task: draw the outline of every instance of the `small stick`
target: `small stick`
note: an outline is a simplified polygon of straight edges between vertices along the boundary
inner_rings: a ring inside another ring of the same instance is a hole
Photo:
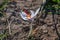
[[[28,36],[29,37],[31,35],[32,31],[32,24],[31,22],[30,30]]]
[[[33,28],[31,27],[33,27],[32,24],[34,19],[32,19],[32,21],[30,25],[30,30],[28,36],[29,37],[32,33]]]
[[[13,20],[14,20],[13,18],[10,22],[10,24],[8,20],[7,19],[8,23],[8,26],[7,26],[9,29],[9,34],[11,34],[11,26],[10,26]]]

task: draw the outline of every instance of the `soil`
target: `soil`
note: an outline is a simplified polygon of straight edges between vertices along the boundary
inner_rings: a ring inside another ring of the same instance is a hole
[[[7,29],[7,33],[8,31],[8,27],[5,27],[8,25],[5,19],[10,19],[7,21],[11,21],[15,16],[16,20],[15,18],[14,20],[11,24],[11,35],[10,35],[6,38],[2,40],[60,40],[60,15],[57,15],[56,13],[55,17],[55,21],[53,21],[53,19],[52,14],[48,14],[46,18],[44,20],[43,17],[41,17],[40,13],[36,16],[33,22],[29,21],[25,21],[21,18],[19,14],[18,14],[20,9],[18,8],[22,8],[21,9],[25,7],[25,6],[29,9],[36,10],[36,7],[37,9],[40,5],[41,3],[42,5],[42,0],[32,0],[34,1],[30,0],[14,0],[17,1],[13,4],[15,5],[11,5],[11,3],[8,4],[7,7],[8,10],[5,12],[3,12],[7,15],[5,17],[1,17],[0,20],[0,30],[1,28],[0,32],[3,32],[1,30]],[[33,29],[31,34],[32,35],[28,37],[29,32],[31,25],[32,22]],[[12,16],[10,16],[12,11],[13,12],[15,13],[13,14],[12,12]],[[10,9],[11,11],[9,11]],[[16,12],[16,16],[15,14]],[[17,3],[16,4],[16,2],[17,2]],[[34,4],[35,4],[35,5],[34,6]],[[12,7],[11,8],[11,6],[12,6]],[[43,14],[43,16],[44,16],[44,15]]]

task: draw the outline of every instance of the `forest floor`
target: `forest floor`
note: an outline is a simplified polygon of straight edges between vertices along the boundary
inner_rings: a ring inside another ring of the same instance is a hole
[[[15,20],[11,24],[10,26],[11,26],[11,35],[6,38],[3,39],[3,40],[60,40],[59,38],[60,38],[60,15],[55,14],[55,18],[54,19],[55,21],[53,21],[53,17],[52,14],[48,14],[47,17],[44,20],[43,17],[41,17],[40,13],[35,18],[33,22],[30,21],[25,21],[19,16],[18,12],[19,13],[19,7],[22,9],[24,6],[29,6],[27,8],[29,8],[29,9],[34,9],[34,10],[40,6],[40,4],[42,4],[42,0],[37,0],[37,2],[34,2],[33,3],[29,0],[27,2],[26,1],[19,1],[19,0],[17,1],[17,4],[16,4],[17,6],[16,7],[14,6],[15,5],[15,2],[14,5],[9,5],[7,7],[8,10],[7,11],[4,11],[5,15],[4,17],[0,17],[0,34],[3,30],[6,29],[7,33],[9,33],[8,29],[9,30],[9,29],[7,25],[8,25],[7,18],[9,22],[13,19]],[[33,29],[30,37],[28,37],[29,32],[31,25],[33,26]],[[15,16],[13,16],[14,14],[12,13],[12,16],[11,16],[11,11],[15,12],[16,14]],[[30,7],[31,4],[33,4],[33,6],[32,7]],[[38,3],[36,4],[36,7],[34,6],[35,3]],[[44,16],[43,14],[42,16]],[[14,19],[15,17],[16,19]],[[13,6],[11,7],[11,6]],[[11,10],[9,11],[9,10]],[[31,23],[33,23],[31,24]],[[30,3],[29,2],[30,2]],[[17,12],[16,12],[17,11]],[[56,23],[55,23],[56,22]]]

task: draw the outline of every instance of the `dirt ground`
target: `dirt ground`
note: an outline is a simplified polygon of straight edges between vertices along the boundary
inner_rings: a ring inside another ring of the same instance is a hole
[[[16,5],[17,7],[16,8],[14,7],[15,3],[12,8],[10,8],[10,5],[6,6],[10,9],[9,10],[11,9],[12,11],[17,10],[18,12],[16,12],[16,16],[14,17],[19,18],[18,21],[16,20],[13,21],[11,25],[11,30],[12,34],[5,39],[3,40],[60,40],[59,37],[60,39],[60,15],[55,15],[55,21],[58,23],[55,24],[54,20],[53,22],[52,14],[48,14],[46,18],[44,20],[43,17],[41,17],[40,13],[37,15],[32,23],[33,29],[30,37],[28,38],[29,31],[31,26],[31,22],[29,21],[24,21],[19,15],[18,17],[19,13],[18,15],[19,12],[18,9],[19,11],[19,6],[22,10],[22,8],[27,7],[29,9],[36,10],[36,7],[37,9],[40,5],[41,3],[42,5],[42,0],[14,0],[18,3]],[[4,25],[5,26],[7,25],[2,24],[1,26],[0,24],[0,29],[4,29]],[[8,19],[10,14],[7,14],[8,13],[10,12],[7,12],[6,14],[6,16]],[[10,19],[10,20],[14,18],[13,15]],[[0,22],[0,23],[4,21],[5,21],[5,19]],[[0,21],[2,18],[6,18],[4,17],[0,18]],[[58,33],[59,31],[59,35]],[[32,3],[32,1],[33,1],[33,2]],[[44,16],[44,15],[43,14],[43,16]],[[56,26],[56,27],[55,28],[55,26]],[[7,27],[5,27],[5,28],[6,28]],[[8,30],[8,27],[7,28]]]

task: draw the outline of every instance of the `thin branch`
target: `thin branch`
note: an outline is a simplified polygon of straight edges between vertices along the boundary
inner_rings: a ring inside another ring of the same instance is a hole
[[[14,20],[13,18],[10,22],[10,24],[8,20],[7,19],[8,25],[7,27],[9,28],[9,34],[11,34],[11,26],[10,26],[13,20]]]

